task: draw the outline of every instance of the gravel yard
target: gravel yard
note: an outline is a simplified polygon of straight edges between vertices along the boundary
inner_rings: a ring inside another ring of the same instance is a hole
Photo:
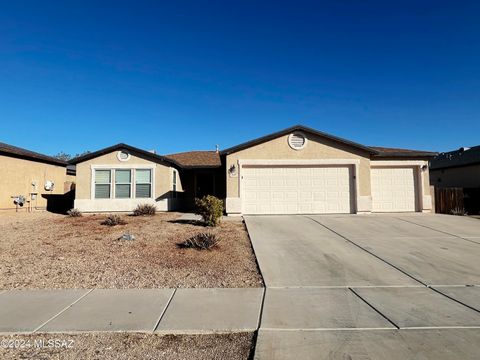
[[[161,213],[151,217],[121,216],[128,224],[111,227],[100,224],[107,215],[87,215],[75,218],[45,212],[29,213],[0,212],[0,289],[23,288],[138,288],[175,287],[258,287],[263,285],[244,224],[240,221],[224,221],[218,228],[207,228],[198,224],[178,222],[179,213]],[[179,249],[176,244],[199,232],[213,232],[221,238],[219,246],[212,250]],[[117,240],[127,231],[135,236],[135,241]]]
[[[1,336],[0,358],[7,360],[14,359],[88,359],[173,359],[204,359],[233,360],[248,359],[252,348],[253,340],[253,333],[243,333],[204,335],[166,335],[127,333],[89,333],[76,335],[56,334],[48,334]],[[49,341],[56,341],[60,348],[48,348]],[[32,347],[16,348],[8,348],[8,345],[26,346],[29,343]],[[34,347],[34,345],[44,343],[45,347]]]

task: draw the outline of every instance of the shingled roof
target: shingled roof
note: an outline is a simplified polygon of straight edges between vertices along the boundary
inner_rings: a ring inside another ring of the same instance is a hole
[[[22,148],[0,142],[0,155],[4,155],[12,157],[34,161],[55,165],[67,167],[67,162],[60,160],[56,158],[35,152]]]
[[[418,150],[395,148],[384,147],[370,146],[370,148],[376,150],[378,153],[373,156],[374,158],[391,157],[408,157],[425,158],[434,157],[439,153],[434,152]]]
[[[184,152],[167,155],[164,157],[171,159],[181,165],[182,168],[187,168],[191,169],[198,168],[217,168],[221,166],[221,162],[220,155],[217,151],[190,151],[188,152]]]

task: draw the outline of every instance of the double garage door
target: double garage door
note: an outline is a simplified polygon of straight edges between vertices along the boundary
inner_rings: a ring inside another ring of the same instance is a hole
[[[244,214],[310,214],[351,213],[355,211],[353,176],[351,166],[243,166],[242,171],[242,201]],[[411,168],[371,168],[372,196],[372,211],[377,212],[416,211],[416,185],[415,170]]]
[[[352,203],[353,199],[351,166],[339,167],[335,166],[250,166],[242,168],[243,213],[248,214],[302,214],[325,213],[351,213],[353,208]]]

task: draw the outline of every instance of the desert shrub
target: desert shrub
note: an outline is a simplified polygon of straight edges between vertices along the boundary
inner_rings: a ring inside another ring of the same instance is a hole
[[[459,216],[463,216],[468,215],[463,207],[455,207],[449,212],[453,215]]]
[[[70,217],[80,217],[82,216],[82,212],[81,214],[80,210],[76,209],[77,208],[73,208],[67,211],[67,216]]]
[[[116,214],[111,214],[107,216],[107,218],[100,224],[110,226],[122,225],[125,225],[126,223],[122,218],[122,217]]]
[[[139,204],[133,211],[133,215],[136,216],[151,216],[155,215],[156,211],[156,209],[155,205],[151,204]]]
[[[200,199],[195,199],[196,210],[196,214],[201,216],[204,222],[208,226],[217,226],[220,222],[221,218],[223,214],[223,202],[219,199],[214,196],[208,195]]]
[[[215,234],[209,233],[200,233],[182,242],[177,244],[178,247],[183,248],[192,248],[200,250],[205,250],[210,249],[217,246],[220,240]]]

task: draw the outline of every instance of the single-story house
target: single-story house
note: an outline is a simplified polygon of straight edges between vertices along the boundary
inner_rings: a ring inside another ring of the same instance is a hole
[[[63,196],[70,191],[72,183],[74,182],[75,177],[73,173],[67,169],[67,162],[52,157],[4,143],[0,143],[0,210],[6,210],[20,208],[31,210],[43,210],[53,206],[54,208],[59,204],[65,202]]]
[[[138,204],[145,203],[155,204],[158,210],[166,211],[191,207],[195,198],[208,194],[212,194],[225,200],[226,213],[230,215],[253,214],[303,214],[391,212],[418,212],[431,211],[432,205],[429,183],[428,161],[437,153],[431,152],[366,146],[303,126],[299,125],[220,151],[195,151],[163,156],[124,144],[119,144],[74,159],[71,163],[76,165],[77,177],[75,207],[84,212],[115,211],[132,211]]]
[[[431,184],[438,188],[447,188],[451,187],[466,188],[480,188],[480,145],[469,148],[463,147],[454,151],[440,153],[431,160],[430,165],[430,178]]]
[[[430,184],[436,188],[437,212],[450,213],[457,209],[461,209],[468,214],[480,214],[480,146],[464,147],[457,150],[438,154],[430,162]]]

